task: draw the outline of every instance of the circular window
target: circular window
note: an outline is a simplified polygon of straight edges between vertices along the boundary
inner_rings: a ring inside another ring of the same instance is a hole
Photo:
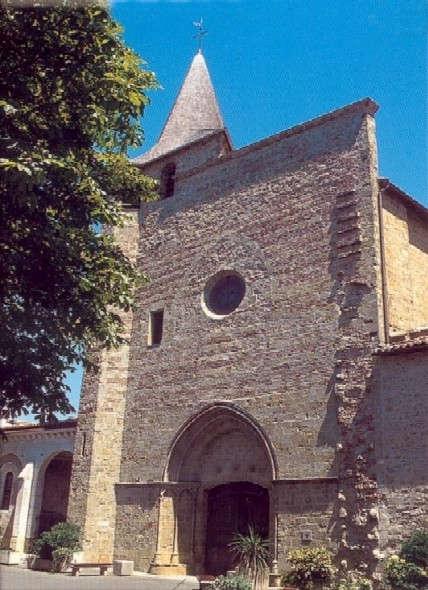
[[[224,316],[229,314],[239,306],[245,295],[245,283],[242,277],[237,273],[233,271],[221,271],[209,280],[205,289],[204,296],[204,302],[208,311],[217,316]]]

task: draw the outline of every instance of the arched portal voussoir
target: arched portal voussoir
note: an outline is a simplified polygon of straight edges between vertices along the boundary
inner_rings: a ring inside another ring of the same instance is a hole
[[[209,405],[193,416],[180,428],[171,445],[164,474],[164,481],[198,481],[209,487],[228,481],[240,481],[244,480],[267,483],[275,479],[277,470],[275,456],[267,435],[255,419],[242,409],[232,404],[223,402]]]

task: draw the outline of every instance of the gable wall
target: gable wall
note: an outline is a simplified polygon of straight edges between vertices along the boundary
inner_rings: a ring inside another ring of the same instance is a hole
[[[176,177],[177,179],[182,175],[198,167],[212,163],[222,156],[230,152],[230,147],[228,141],[224,132],[214,133],[199,141],[190,148],[179,149],[168,153],[150,163],[138,166],[144,170],[144,173],[159,180],[163,167],[170,163],[176,163]]]
[[[389,327],[391,335],[402,334],[414,330],[428,327],[428,219],[421,214],[391,191],[385,190],[382,197],[385,253],[385,261],[387,288]]]
[[[341,478],[346,470],[348,486],[353,486],[353,478],[362,478],[359,495],[372,492],[373,457],[370,445],[372,430],[364,401],[371,362],[370,345],[379,337],[378,248],[376,212],[377,178],[373,118],[357,109],[295,134],[268,141],[232,154],[213,163],[177,177],[175,197],[143,206],[138,262],[150,277],[150,284],[140,291],[133,320],[120,480],[133,483],[134,493],[121,495],[119,487],[115,555],[120,558],[131,553],[144,569],[149,564],[156,538],[157,499],[152,487],[147,488],[152,496],[145,500],[144,482],[161,482],[170,446],[178,429],[187,419],[211,403],[225,401],[245,410],[260,424],[270,441],[277,459],[279,478],[303,481],[309,499],[315,494],[314,478]],[[201,307],[201,295],[207,280],[217,271],[232,268],[244,276],[248,291],[238,310],[219,322],[206,316]],[[147,349],[148,313],[159,308],[164,308],[164,336],[159,348]],[[331,521],[338,508],[326,494],[324,515],[312,525],[325,536],[328,528],[339,542],[339,526]],[[290,537],[287,515],[279,515],[278,528],[281,533],[281,560]],[[349,537],[357,505],[354,497],[341,495],[342,501],[349,504]],[[355,465],[356,455],[366,457],[369,475]],[[286,492],[276,485],[277,502]],[[300,543],[300,532],[296,529],[293,543]],[[181,157],[196,158],[193,151]],[[150,511],[142,511],[147,499]]]

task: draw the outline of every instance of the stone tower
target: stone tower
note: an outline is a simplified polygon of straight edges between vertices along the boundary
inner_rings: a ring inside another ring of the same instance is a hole
[[[305,544],[329,544],[342,564],[374,572],[383,548],[392,544],[387,522],[398,518],[405,501],[395,484],[407,478],[416,508],[400,526],[399,535],[423,522],[422,500],[427,481],[419,463],[402,474],[410,452],[424,464],[425,443],[409,428],[402,444],[390,442],[401,410],[396,398],[405,394],[409,410],[407,420],[416,419],[427,377],[425,358],[428,342],[419,329],[428,321],[428,288],[421,277],[428,269],[428,212],[392,184],[378,178],[374,116],[378,106],[367,98],[235,151],[223,123],[203,55],[196,55],[157,144],[134,163],[160,182],[160,199],[130,213],[129,224],[120,235],[124,248],[150,276],[150,285],[138,292],[134,315],[126,318],[130,338],[128,347],[100,356],[98,375],[86,375],[80,413],[69,516],[83,525],[85,555],[92,559],[133,558],[137,568],[158,573],[222,573],[233,565],[227,546],[236,532],[246,532],[251,524],[270,540],[272,558],[283,566],[288,548]],[[411,390],[394,378],[392,355],[401,359],[401,371],[407,372]],[[391,286],[405,271],[407,275],[399,296]],[[403,261],[395,256],[398,242]],[[394,403],[388,398],[394,382]]]

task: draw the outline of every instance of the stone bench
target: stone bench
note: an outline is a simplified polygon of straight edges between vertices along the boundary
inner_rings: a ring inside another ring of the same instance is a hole
[[[112,563],[94,563],[88,562],[86,563],[75,563],[71,564],[72,572],[71,571],[72,576],[78,576],[80,572],[80,569],[85,568],[99,568],[101,576],[105,575],[108,568],[112,566]]]

